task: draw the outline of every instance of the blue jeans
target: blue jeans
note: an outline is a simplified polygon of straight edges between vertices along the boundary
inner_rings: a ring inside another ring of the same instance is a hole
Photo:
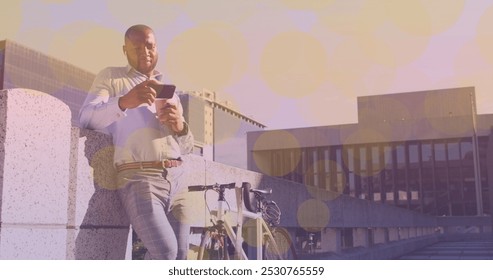
[[[118,173],[118,178],[119,186],[118,192],[124,208],[133,228],[148,250],[148,256],[152,259],[162,259],[166,260],[181,259],[186,259],[188,251],[188,239],[190,232],[190,225],[183,219],[185,207],[182,193],[187,191],[186,187],[181,184],[184,173],[183,168],[176,167],[163,170],[156,169],[132,170],[123,171]]]

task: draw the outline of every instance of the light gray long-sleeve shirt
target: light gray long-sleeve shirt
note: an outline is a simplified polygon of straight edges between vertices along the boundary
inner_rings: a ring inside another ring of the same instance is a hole
[[[129,162],[148,161],[153,161],[178,158],[182,155],[190,153],[193,147],[193,134],[189,131],[186,135],[178,136],[165,126],[160,123],[156,116],[155,106],[145,104],[133,109],[121,110],[118,104],[118,99],[129,92],[133,87],[149,78],[129,66],[124,67],[108,67],[101,71],[96,77],[80,111],[80,123],[82,127],[97,130],[112,135],[115,148],[114,161],[116,165]],[[179,98],[175,93],[172,99],[177,105],[179,112],[184,112]],[[162,74],[156,71],[150,78],[158,81],[162,81]]]

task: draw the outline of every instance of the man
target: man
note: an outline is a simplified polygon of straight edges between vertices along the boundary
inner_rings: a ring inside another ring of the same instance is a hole
[[[185,259],[188,249],[188,238],[190,226],[180,222],[175,212],[182,210],[184,205],[172,200],[180,191],[180,180],[184,175],[181,156],[192,151],[193,137],[182,115],[183,110],[179,99],[175,93],[172,98],[167,100],[163,109],[156,111],[154,104],[156,92],[152,87],[162,80],[162,74],[155,70],[158,59],[158,54],[154,32],[150,27],[143,25],[134,25],[125,32],[123,51],[128,61],[128,67],[110,67],[103,70],[98,74],[80,112],[80,122],[82,127],[103,131],[112,135],[115,149],[114,163],[118,173],[119,195],[133,228],[148,250],[149,257],[153,259]]]

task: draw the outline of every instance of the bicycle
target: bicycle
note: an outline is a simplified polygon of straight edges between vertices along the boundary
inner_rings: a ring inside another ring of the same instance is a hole
[[[277,204],[272,200],[268,200],[266,196],[272,194],[272,190],[252,189],[250,183],[244,182],[242,185],[244,200],[244,204],[247,210],[261,215],[266,224],[262,225],[267,227],[268,231],[273,238],[264,235],[263,251],[262,259],[272,260],[281,259],[298,259],[298,258],[294,244],[288,231],[281,227],[277,227],[280,223],[281,211]],[[253,193],[255,200],[255,207],[253,207],[251,198],[249,193]]]
[[[243,248],[242,227],[242,222],[243,218],[250,218],[255,220],[257,259],[285,259],[289,256],[284,249],[287,245],[294,251],[294,247],[292,243],[288,232],[282,229],[271,227],[277,222],[279,222],[281,213],[275,202],[266,200],[264,196],[272,191],[256,190],[251,190],[250,183],[243,183],[241,189],[236,187],[235,183],[221,184],[191,186],[187,189],[191,192],[196,191],[204,191],[204,199],[206,200],[207,191],[212,190],[218,193],[218,206],[216,211],[211,211],[206,202],[206,207],[210,214],[211,218],[212,226],[206,227],[202,234],[197,258],[198,260],[207,259],[227,260],[232,258],[246,260],[248,257]],[[235,213],[230,208],[228,203],[225,198],[225,191],[228,189],[235,189],[238,209],[236,231],[230,223],[231,213]],[[246,202],[245,207],[250,211],[243,211],[243,200],[242,196],[250,192],[254,193],[257,200],[257,205],[256,210],[252,208],[249,198]],[[264,221],[263,215],[267,218],[269,222]],[[228,205],[228,209],[224,208]],[[291,256],[296,256],[295,253]]]

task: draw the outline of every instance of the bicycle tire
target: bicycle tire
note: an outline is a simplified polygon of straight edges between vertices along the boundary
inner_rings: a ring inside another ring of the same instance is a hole
[[[208,229],[202,235],[201,241],[198,252],[197,260],[230,260],[229,254],[227,248],[227,241],[224,237],[224,235],[218,234],[216,230],[212,230]]]
[[[265,242],[263,253],[263,259],[268,260],[286,260],[291,259],[293,260],[298,259],[296,251],[290,235],[286,229],[277,227],[271,229],[271,233],[273,237],[274,241],[277,245],[280,255],[278,255],[274,248],[276,247],[272,244],[272,240],[268,238]]]

